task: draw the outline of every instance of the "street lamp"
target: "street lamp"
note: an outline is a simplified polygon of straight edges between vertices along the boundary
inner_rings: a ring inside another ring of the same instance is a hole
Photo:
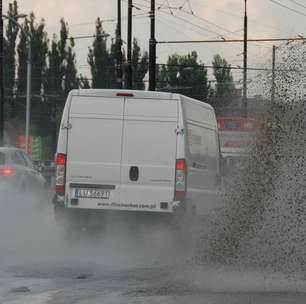
[[[19,27],[19,29],[23,32],[27,39],[27,54],[28,52],[27,61],[27,79],[26,100],[26,118],[25,137],[25,150],[28,154],[29,152],[29,139],[30,123],[31,91],[31,37],[30,33],[27,33],[24,29],[17,21],[17,19],[24,18],[28,17],[27,16],[26,14],[18,14],[13,18],[9,16],[5,15],[1,15],[3,16],[1,17],[9,20]]]

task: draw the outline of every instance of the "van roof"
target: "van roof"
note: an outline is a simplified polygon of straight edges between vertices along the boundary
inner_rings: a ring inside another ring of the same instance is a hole
[[[73,90],[69,93],[75,96],[85,95],[88,96],[94,96],[113,97],[118,95],[116,94],[133,94],[133,97],[140,98],[153,99],[179,99],[178,94],[176,94],[165,92],[155,92],[151,91],[135,90],[129,90],[121,89],[123,90],[115,89],[79,89],[77,90]]]
[[[213,108],[208,104],[204,102],[199,101],[180,94],[167,92],[150,91],[138,90],[113,89],[77,89],[70,92],[71,96],[82,96],[82,95],[99,97],[97,96],[110,97],[114,97],[118,94],[133,94],[133,97],[139,98],[150,99],[170,99],[179,100],[183,98],[188,101],[192,101],[197,103],[205,108],[213,111]]]

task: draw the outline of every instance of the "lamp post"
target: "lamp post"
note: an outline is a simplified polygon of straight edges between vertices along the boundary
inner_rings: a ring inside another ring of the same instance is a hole
[[[4,67],[3,62],[3,20],[1,16],[0,23],[0,73],[1,71],[0,78],[1,83],[0,94],[0,99],[1,97],[0,104],[0,146],[3,145],[4,145],[4,82],[3,78],[4,74],[3,67]],[[1,14],[2,16],[2,1],[0,5]]]
[[[20,18],[25,18],[28,16],[25,14],[19,14],[13,18],[9,16],[5,15],[1,15],[3,16],[1,17],[9,20],[18,26],[21,31],[23,32],[27,39],[27,78],[26,99],[26,118],[25,137],[25,150],[28,154],[29,152],[29,142],[30,122],[31,100],[31,35],[24,30],[24,29],[16,20]],[[3,78],[2,81],[3,83]]]
[[[243,108],[243,114],[246,118],[248,116],[247,91],[247,76],[248,48],[248,25],[247,6],[247,0],[244,0],[244,39],[243,58],[243,104],[242,102]]]

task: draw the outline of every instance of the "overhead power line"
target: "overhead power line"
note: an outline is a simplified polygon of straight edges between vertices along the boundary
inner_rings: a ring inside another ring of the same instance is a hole
[[[183,68],[197,68],[218,69],[239,70],[243,70],[244,68],[238,65],[236,66],[230,66],[232,65],[226,66],[219,66],[200,64],[176,64],[160,63],[156,63],[156,66],[174,67]],[[248,70],[253,71],[272,71],[272,69],[270,68],[265,68],[247,67]],[[277,69],[276,72],[303,72],[302,70],[290,69]],[[103,68],[105,69],[109,69],[110,70],[115,68],[112,66],[107,66]],[[88,66],[88,64],[84,64],[83,67]],[[136,64],[144,64],[140,62]],[[148,64],[148,62],[145,63]]]
[[[75,40],[82,39],[95,38],[98,36],[93,34],[94,35],[90,35],[76,36],[72,36],[67,39],[71,39],[71,38]],[[138,17],[138,19],[142,17],[146,17],[145,18],[149,17],[149,15],[146,11],[146,13],[136,14],[138,15],[133,15],[134,17]],[[104,37],[108,37],[111,35],[107,34],[104,34],[100,36]]]
[[[172,12],[173,13],[170,13],[161,9],[157,10],[162,13],[173,17],[177,19],[187,23],[199,29],[213,34],[216,35],[222,39],[226,39],[222,33],[214,31],[207,28],[194,23],[189,20],[187,20],[182,17],[176,15]],[[222,30],[223,31],[233,35],[237,35],[237,31],[233,32],[230,31],[202,17],[195,14],[194,13],[191,8],[190,12],[183,10],[184,5],[182,5],[178,7],[171,7],[172,10],[177,10],[189,15],[190,15],[205,22]],[[262,44],[258,44],[254,43],[254,45],[259,45],[257,46],[268,48],[270,49],[270,46],[267,46]],[[167,8],[164,6],[165,0],[164,3],[160,4],[160,8]],[[194,29],[190,28],[190,29],[198,34],[200,33]],[[151,2],[149,1],[143,0],[143,1],[147,2]],[[141,4],[136,4],[142,6],[144,6]],[[138,8],[142,10],[144,9]],[[184,2],[187,3],[187,1]]]
[[[83,36],[71,36],[70,39],[79,40],[77,39],[82,39],[95,38],[98,36],[96,35],[85,35]],[[106,34],[102,35],[98,35],[105,38],[110,36],[109,34]]]
[[[304,13],[295,9],[292,8],[275,0],[268,0],[271,2],[286,9],[295,13],[306,17],[306,13]]]
[[[290,1],[298,6],[299,6],[306,9],[306,5],[304,5],[294,0],[288,0]]]
[[[88,26],[86,25],[95,25],[95,22],[82,22],[84,23],[79,23],[69,24],[69,27]],[[101,22],[104,23],[110,23],[117,22],[117,20],[114,16],[114,18],[105,19],[101,19]],[[142,16],[147,17],[144,15],[148,15],[148,12],[142,12],[144,13],[134,14],[133,13],[133,17],[140,17]],[[122,19],[122,20],[127,19],[127,16],[123,16]]]
[[[175,40],[161,41],[157,41],[158,44],[175,44],[194,43],[240,43],[245,41],[242,39],[220,39],[212,40],[214,39],[210,40]],[[302,37],[296,37],[292,38],[265,38],[249,39],[246,41],[251,42],[279,42],[286,41],[284,42],[299,41],[306,41],[306,38]]]
[[[219,69],[239,70],[244,70],[244,68],[239,66],[221,66],[205,65],[201,64],[197,65],[192,65],[172,64],[165,64],[159,63],[156,65],[161,66],[176,67],[195,68],[200,68]],[[247,67],[247,70],[254,71],[272,71],[272,69],[270,68],[263,68]],[[277,72],[302,72],[302,69],[301,71],[294,69],[278,69],[274,71]]]
[[[182,9],[184,8],[178,7],[180,8],[175,8],[178,10],[192,16],[217,28],[218,28],[223,31],[227,33],[233,34],[237,34],[237,32],[235,31],[231,31],[211,21],[196,14],[192,11],[189,12],[189,11]]]
[[[223,35],[218,32],[211,30],[200,25],[194,23],[189,20],[185,19],[182,17],[178,16],[173,13],[172,9],[179,9],[176,7],[164,6],[164,4],[162,4],[161,3],[160,8],[170,8],[170,12],[167,12],[161,9],[158,9],[161,13],[169,15],[193,26],[206,32],[222,37]],[[148,8],[148,7],[142,4],[138,3],[134,3],[133,6],[139,8],[137,9],[144,10],[140,7],[143,7]],[[150,1],[145,1],[148,2]]]
[[[190,12],[186,10],[184,10],[182,6],[179,7],[175,8],[177,7],[172,8],[173,10],[176,9],[179,11],[194,17],[210,25],[220,29],[222,31],[235,36],[237,37],[238,36],[237,33],[238,31],[231,31],[215,23],[200,16],[195,14],[192,10]],[[210,32],[214,33],[222,39],[226,39],[222,33],[221,35],[221,33],[209,30]],[[256,43],[253,43],[256,45],[262,47],[269,48],[270,50],[270,46],[265,45]],[[172,14],[173,16],[174,17],[179,18],[188,23],[191,24],[190,21],[187,21],[181,17],[179,17],[176,15]],[[192,25],[199,27],[198,25],[192,23]],[[207,31],[207,29],[202,27],[202,29]],[[160,10],[161,12],[166,13],[166,12]],[[239,32],[244,30],[242,29],[241,31],[240,29]]]
[[[192,22],[179,16],[172,14],[170,14],[174,17],[182,21],[191,25],[207,32],[218,36],[221,37],[223,36],[218,32],[211,30],[199,25]],[[164,10],[163,13],[166,13]]]

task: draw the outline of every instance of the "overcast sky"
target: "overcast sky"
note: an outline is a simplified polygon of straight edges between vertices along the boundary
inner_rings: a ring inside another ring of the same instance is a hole
[[[244,0],[157,0],[157,7],[161,5],[161,9],[157,11],[156,32],[157,40],[183,40],[215,38],[242,38]],[[64,17],[69,24],[71,36],[88,35],[94,34],[94,22],[97,17],[106,20],[103,25],[106,32],[113,35],[116,23],[110,19],[116,18],[117,0],[18,0],[20,13],[29,13],[33,11],[38,18],[44,18],[46,22],[46,28],[50,36],[54,33],[58,33],[60,17]],[[285,37],[303,35],[306,28],[306,6],[305,0],[297,0],[301,5],[299,6],[290,0],[276,0],[280,3],[305,14],[304,16],[277,5],[269,0],[248,0],[249,30],[249,38],[270,37]],[[193,50],[198,51],[201,61],[206,64],[211,64],[213,55],[218,53],[225,57],[233,66],[242,64],[242,44],[225,44],[157,45],[158,62],[166,62],[167,56],[175,52],[183,54]],[[133,18],[133,35],[137,37],[142,47],[148,50],[149,20],[147,14]],[[256,65],[271,57],[271,44],[267,43],[249,44],[249,66]],[[87,56],[88,46],[92,43],[91,39],[76,40],[77,61],[80,72],[88,75]],[[150,0],[134,0],[134,4],[139,9],[134,9],[134,14],[143,14],[149,11]],[[126,26],[127,0],[122,0],[122,12],[123,20],[122,25],[123,39],[126,40]],[[240,78],[242,72],[234,72],[236,80]],[[8,7],[9,0],[4,0],[4,10]],[[183,5],[184,12],[176,9]],[[168,2],[173,9],[168,9]],[[191,15],[192,11],[195,16]]]

